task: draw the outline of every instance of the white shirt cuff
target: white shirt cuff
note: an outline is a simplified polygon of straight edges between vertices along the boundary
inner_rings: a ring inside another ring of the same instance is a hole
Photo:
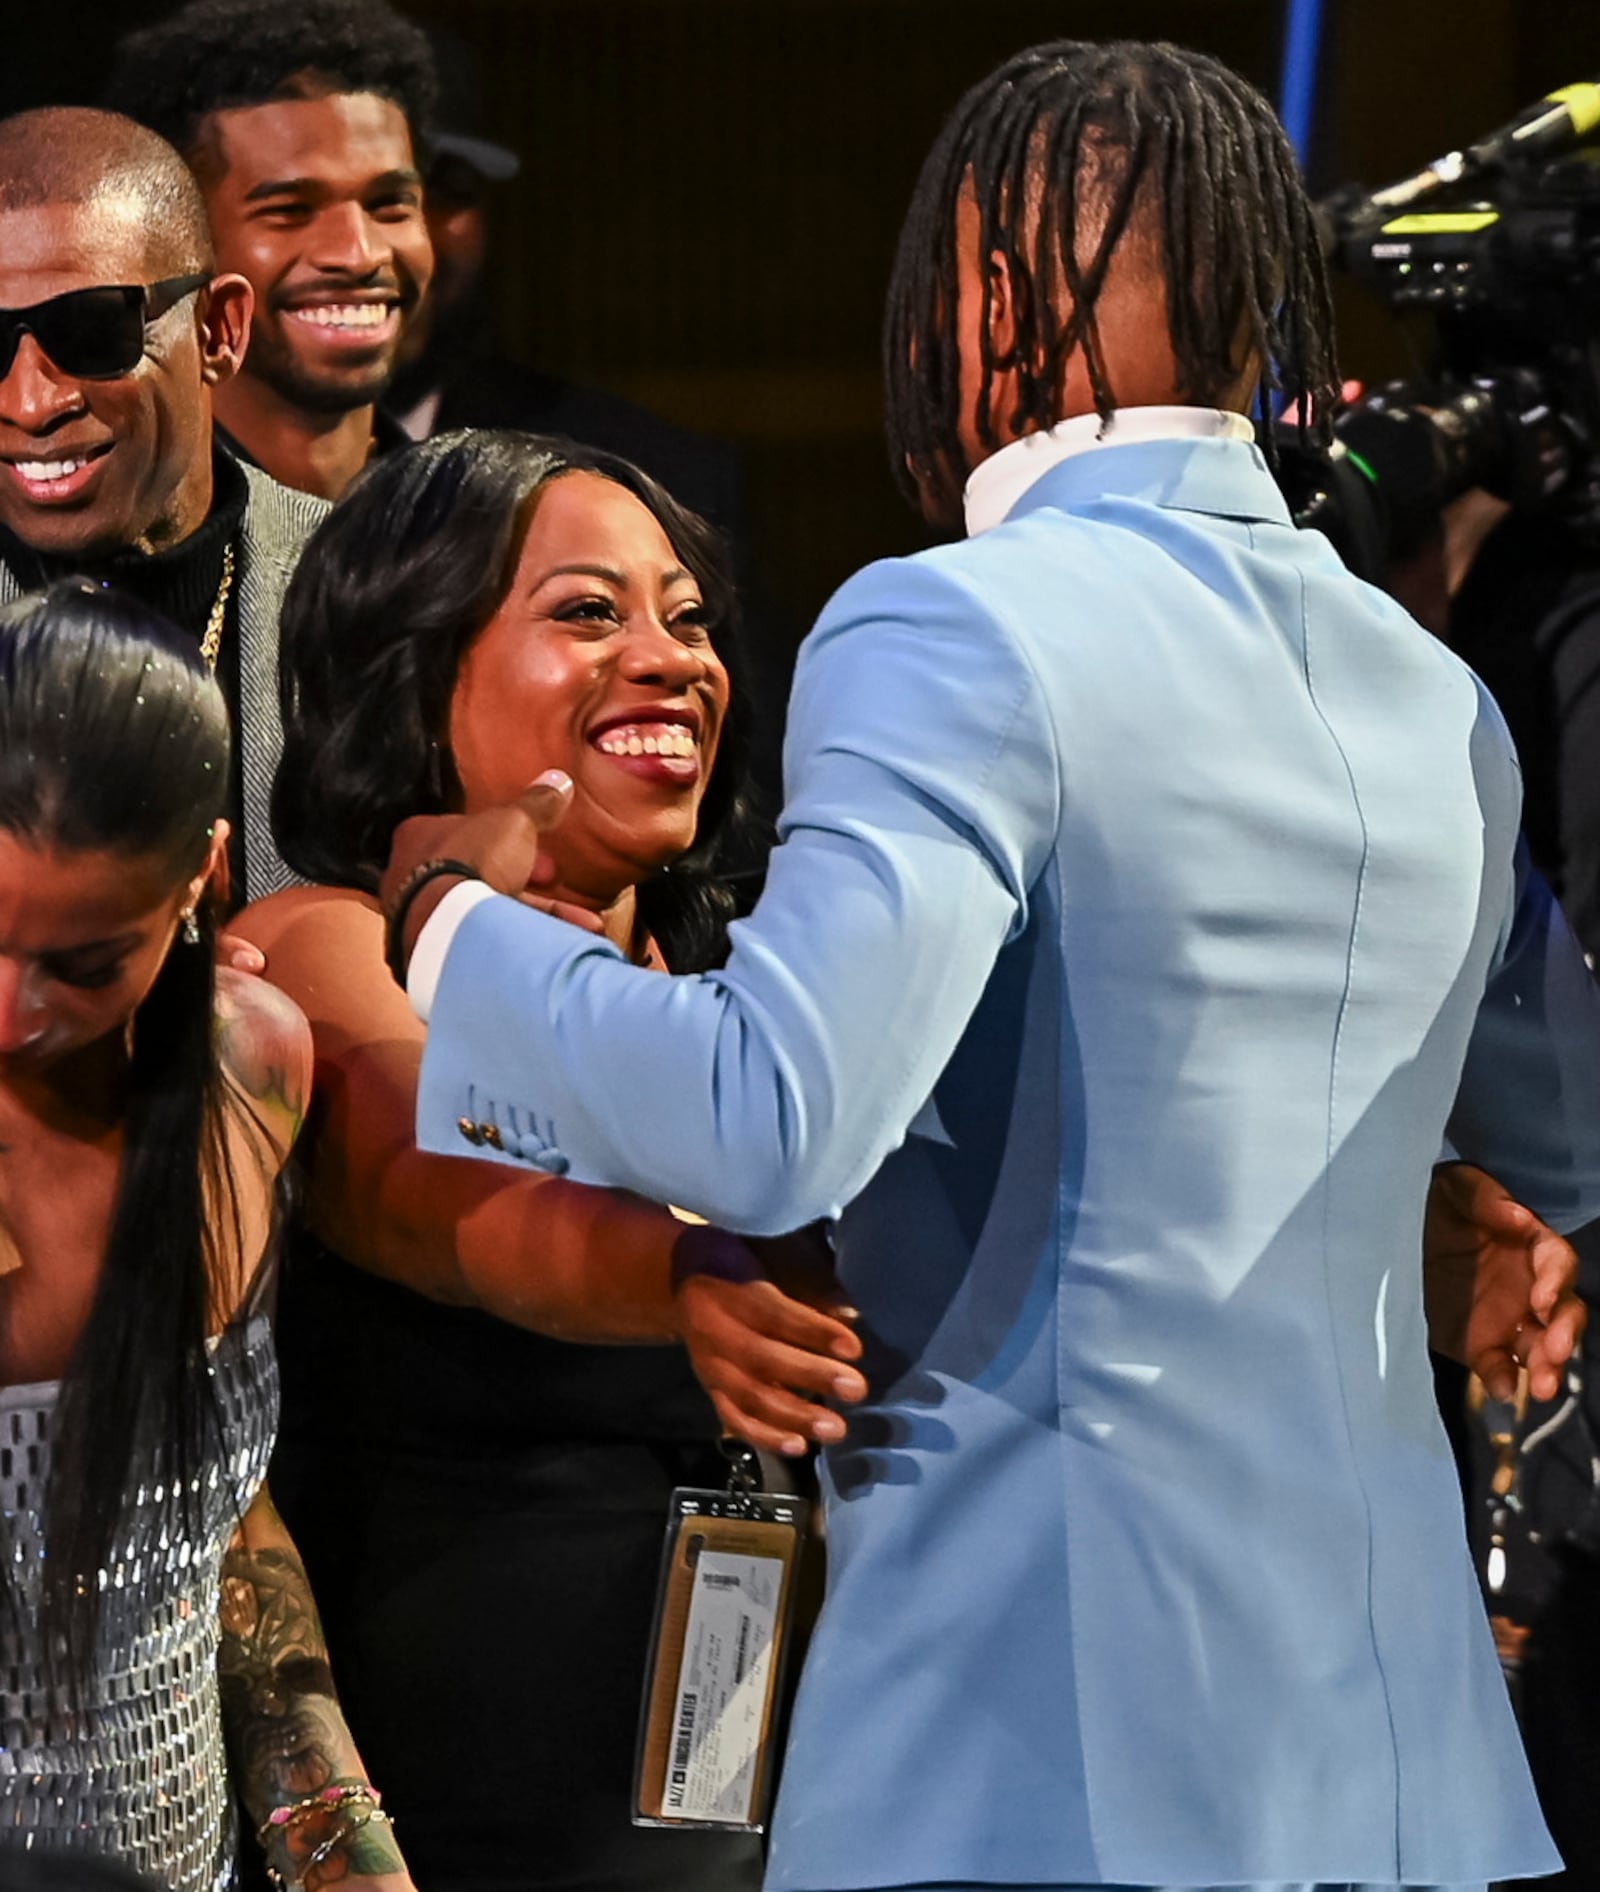
[[[425,1022],[429,1019],[446,958],[457,931],[469,912],[483,900],[496,897],[494,890],[482,880],[463,880],[447,892],[425,922],[417,938],[408,967],[406,989],[413,1010]]]

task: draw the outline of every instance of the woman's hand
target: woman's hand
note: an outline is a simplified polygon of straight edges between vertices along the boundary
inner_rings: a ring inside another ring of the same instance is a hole
[[[237,933],[223,932],[217,936],[214,958],[218,968],[237,972],[250,976],[264,976],[266,969],[266,957],[256,945]]]
[[[1424,1231],[1424,1298],[1430,1346],[1475,1371],[1493,1399],[1514,1397],[1519,1366],[1528,1368],[1530,1393],[1535,1400],[1552,1399],[1560,1389],[1563,1368],[1583,1330],[1587,1313],[1575,1290],[1577,1263],[1573,1249],[1486,1173],[1465,1163],[1436,1167],[1429,1192]]]
[[[756,1446],[788,1456],[801,1456],[812,1443],[834,1443],[845,1436],[845,1419],[817,1402],[826,1398],[852,1405],[867,1396],[867,1381],[851,1363],[861,1357],[861,1342],[853,1330],[854,1310],[845,1305],[820,1241],[809,1235],[746,1242],[711,1227],[692,1227],[679,1236],[673,1257],[681,1333],[691,1361],[725,1430]]]

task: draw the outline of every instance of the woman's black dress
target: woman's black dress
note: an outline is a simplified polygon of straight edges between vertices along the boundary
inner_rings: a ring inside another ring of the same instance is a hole
[[[302,1239],[284,1276],[279,1321],[284,1416],[269,1482],[309,1569],[349,1724],[417,1882],[427,1892],[567,1892],[754,1892],[760,1881],[760,1842],[748,1835],[633,1829],[629,1821],[637,1717],[669,1494],[675,1485],[723,1485],[713,1413],[677,1347],[588,1347],[544,1339],[474,1311],[443,1306],[360,1272]]]

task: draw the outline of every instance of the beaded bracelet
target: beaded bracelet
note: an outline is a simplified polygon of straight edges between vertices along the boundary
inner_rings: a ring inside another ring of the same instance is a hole
[[[441,857],[423,861],[409,874],[396,894],[392,911],[387,921],[385,936],[385,956],[387,965],[396,982],[404,989],[407,970],[403,949],[403,934],[406,919],[415,900],[432,880],[446,876],[454,876],[469,880],[482,878],[476,867],[459,860]]]
[[[381,1807],[379,1793],[364,1782],[330,1786],[289,1805],[274,1808],[257,1830],[257,1837],[265,1855],[269,1877],[281,1892],[289,1892],[290,1887],[304,1887],[310,1875],[336,1851],[370,1823],[392,1825],[392,1818]],[[286,1859],[288,1835],[301,1822],[316,1815],[341,1815],[339,1829],[316,1844],[293,1879],[286,1878],[271,1862],[271,1846],[276,1839],[284,1842]]]

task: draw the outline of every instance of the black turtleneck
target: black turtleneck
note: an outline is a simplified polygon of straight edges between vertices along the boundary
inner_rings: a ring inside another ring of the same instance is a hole
[[[209,512],[198,528],[178,543],[151,554],[127,547],[93,559],[38,551],[0,524],[0,558],[25,589],[42,586],[61,578],[82,575],[131,594],[201,641],[221,583],[225,546],[234,543],[236,564],[234,585],[227,607],[216,673],[236,726],[239,700],[238,603],[238,535],[248,498],[248,487],[241,466],[219,447],[213,453],[213,497]],[[230,863],[235,890],[243,887],[242,781],[237,740],[230,772],[228,811],[231,824]]]

